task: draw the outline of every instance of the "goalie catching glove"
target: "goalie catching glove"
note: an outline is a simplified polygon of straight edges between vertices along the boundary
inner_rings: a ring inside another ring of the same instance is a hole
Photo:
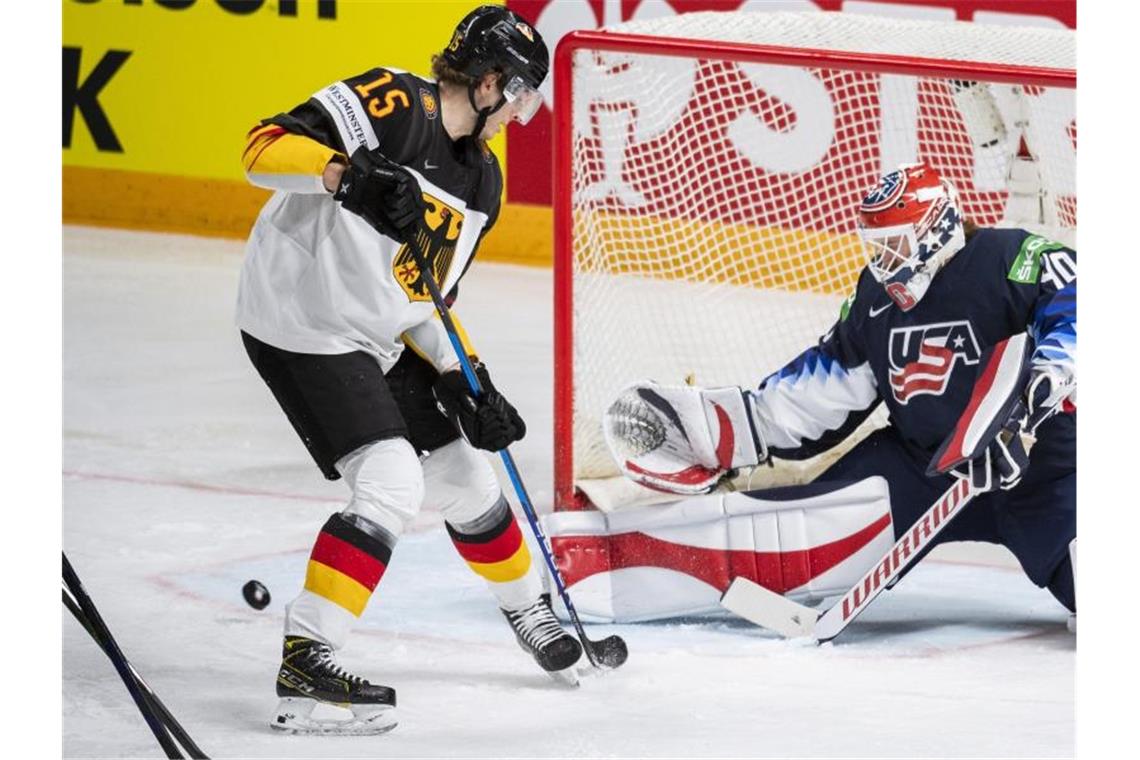
[[[663,386],[648,380],[630,385],[622,390],[603,415],[603,429],[608,448],[625,476],[647,487],[664,492],[690,495],[709,493],[737,468],[755,466],[767,458],[766,446],[754,423],[751,394],[738,387],[707,389],[683,386]]]
[[[439,410],[449,419],[472,446],[489,451],[499,451],[525,436],[526,426],[518,412],[495,388],[484,365],[473,360],[473,368],[483,388],[482,396],[475,398],[461,370],[457,369],[442,373],[432,387]]]
[[[347,210],[359,215],[371,226],[382,234],[397,240],[409,242],[423,216],[425,205],[420,187],[414,175],[404,167],[362,147],[355,150],[333,196]]]

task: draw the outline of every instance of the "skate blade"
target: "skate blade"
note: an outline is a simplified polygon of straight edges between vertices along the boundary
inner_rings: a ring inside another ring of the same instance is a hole
[[[572,666],[559,671],[545,671],[550,678],[557,683],[568,688],[577,688],[580,684],[580,673],[578,667]]]
[[[271,728],[285,733],[296,734],[353,735],[375,735],[388,732],[397,725],[396,707],[389,705],[332,705],[315,701],[314,699],[282,698],[270,722]],[[330,713],[349,714],[347,718],[324,717]]]

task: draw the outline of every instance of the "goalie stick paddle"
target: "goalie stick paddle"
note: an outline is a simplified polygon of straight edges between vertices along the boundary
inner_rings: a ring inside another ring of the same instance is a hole
[[[65,586],[64,603],[108,656],[138,708],[168,758],[184,758],[182,752],[168,732],[169,728],[158,714],[156,695],[153,703],[146,694],[153,694],[127,660],[97,610],[92,599],[87,593],[65,554],[63,554],[63,582]],[[206,757],[189,738],[179,725],[176,730],[188,740],[182,744],[194,759]],[[68,594],[75,605],[70,604]],[[162,711],[169,714],[163,706]]]
[[[145,681],[128,660],[127,665],[146,699],[163,725],[174,739],[187,753],[194,760],[208,760],[208,756],[200,749]],[[65,586],[62,590],[62,600],[64,605],[98,645],[104,653],[109,655],[108,649],[104,641],[83,612],[70,590]]]
[[[958,475],[956,480],[839,601],[822,613],[787,599],[745,578],[735,578],[720,600],[723,607],[758,625],[773,630],[787,637],[810,637],[821,643],[835,638],[884,590],[893,586],[905,570],[922,556],[945,526],[980,492],[968,474]],[[929,474],[942,474],[978,455],[990,435],[1016,402],[1023,387],[1031,348],[1028,334],[1018,333],[989,348],[980,363],[978,379],[962,417],[934,458]],[[1033,444],[1030,440],[1025,443],[1027,450]]]
[[[596,668],[614,669],[620,666],[628,659],[628,649],[624,640],[615,634],[597,641],[588,638],[559,571],[556,566],[547,540],[538,522],[538,518],[509,449],[504,447],[499,453],[519,500],[532,532],[536,540],[588,660]],[[407,243],[442,322],[459,362],[466,381],[476,398],[482,395],[484,390],[463,347],[448,307],[417,240],[412,240]]]

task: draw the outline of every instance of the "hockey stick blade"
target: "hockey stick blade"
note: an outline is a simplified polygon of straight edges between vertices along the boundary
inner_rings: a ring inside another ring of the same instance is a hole
[[[583,644],[588,651],[588,658],[601,667],[608,669],[614,669],[621,666],[628,658],[628,648],[624,640],[615,634],[596,641],[587,639],[583,631],[580,637]]]
[[[553,558],[550,545],[539,524],[537,515],[510,451],[505,448],[498,452],[518,498],[522,509],[552,577],[588,660],[595,668],[612,669],[619,667],[628,659],[628,648],[623,639],[614,634],[596,642],[588,638]],[[456,327],[432,270],[429,266],[418,237],[412,236],[406,243],[420,272],[422,282],[426,287],[458,360],[463,374],[476,399],[483,393],[483,389],[464,348]]]
[[[756,625],[773,631],[787,638],[813,637],[816,623],[820,614],[812,609],[788,599],[743,577],[736,577],[721,597],[720,604],[726,609]]]

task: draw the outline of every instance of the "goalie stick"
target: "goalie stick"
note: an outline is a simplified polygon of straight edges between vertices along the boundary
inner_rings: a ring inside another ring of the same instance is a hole
[[[538,522],[537,515],[519,473],[513,457],[508,448],[504,448],[498,452],[518,497],[522,508],[556,586],[557,590],[589,661],[596,668],[614,669],[622,665],[628,657],[628,649],[623,639],[615,634],[597,641],[590,640],[586,635],[580,619],[569,596],[560,573],[555,564],[549,544]],[[483,394],[483,388],[463,347],[449,309],[416,238],[407,243],[427,288],[460,364],[464,376],[476,399]]]
[[[821,643],[834,639],[862,612],[881,591],[892,585],[945,527],[977,494],[967,478],[961,478],[947,490],[863,577],[834,604],[823,613],[792,601],[743,577],[735,578],[721,599],[721,606],[758,625],[775,631],[786,637],[810,637]]]
[[[63,603],[111,661],[127,689],[168,758],[183,758],[182,749],[186,750],[190,758],[206,760],[208,756],[203,753],[126,658],[101,617],[93,601],[87,593],[65,554],[63,554]]]
[[[721,605],[743,618],[788,637],[809,637],[820,643],[835,639],[885,589],[893,586],[907,569],[922,556],[942,530],[981,491],[974,486],[969,475],[956,475],[957,479],[864,575],[859,581],[828,609],[822,613],[788,599],[745,578],[736,577],[722,596]],[[963,417],[936,456],[940,471],[946,472],[972,459],[988,439],[986,433],[992,431],[992,420],[1001,421],[1019,397],[1025,378],[1030,338],[1021,332],[994,346],[981,363],[982,371]],[[1027,450],[1033,440],[1026,441]]]

